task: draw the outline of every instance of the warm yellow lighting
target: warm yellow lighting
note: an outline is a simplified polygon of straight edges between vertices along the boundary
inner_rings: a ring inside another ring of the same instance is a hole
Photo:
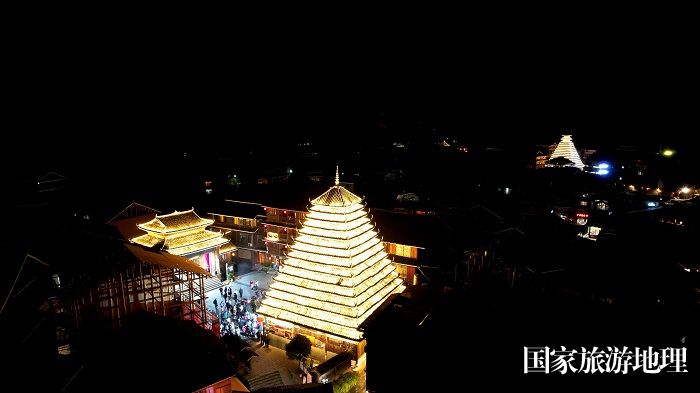
[[[219,251],[221,254],[234,251],[238,248],[234,245],[230,243],[229,243],[221,246]]]
[[[214,220],[210,219],[202,219],[192,210],[181,212],[175,212],[170,214],[157,216],[149,222],[136,225],[144,231],[165,234],[182,231],[189,230],[200,227],[205,227],[213,224]]]
[[[675,153],[675,151],[670,149],[666,149],[661,153],[666,157],[670,157],[674,155]]]
[[[366,244],[371,241],[379,242],[376,231],[368,231],[356,237],[345,240],[320,237],[321,236],[301,235],[296,237],[296,243],[294,247],[303,250],[322,254],[327,251],[331,255],[348,256],[352,255],[351,250],[359,246]]]
[[[682,189],[681,187],[681,192],[684,193],[688,193],[690,192],[690,188],[688,187],[683,187]]]
[[[344,232],[358,228],[370,222],[369,218],[364,217],[364,212],[361,212],[363,216],[347,221],[340,222],[336,221],[330,221],[314,218],[316,217],[308,217],[304,222],[304,230],[308,230],[310,228],[331,231],[337,231]],[[347,220],[346,216],[345,220]]]
[[[132,238],[132,242],[148,247],[153,247],[161,243],[163,250],[175,255],[183,255],[192,254],[222,245],[229,242],[219,233],[205,230],[206,226],[212,224],[213,220],[200,218],[192,209],[184,212],[177,212],[159,216],[148,222],[136,225],[141,229],[147,231],[147,234]]]
[[[159,243],[163,241],[163,239],[149,234],[146,234],[130,239],[133,242],[142,245],[146,247],[152,247]]]
[[[177,255],[181,255],[192,254],[212,248],[222,245],[228,242],[228,240],[222,237],[218,237],[216,238],[212,238],[204,241],[196,242],[198,243],[184,245],[176,248],[170,248],[166,249],[169,253]]]
[[[402,292],[405,288],[395,269],[389,260],[377,232],[371,223],[361,198],[341,186],[336,185],[314,200],[293,244],[284,265],[280,269],[258,311],[263,315],[297,325],[307,327],[355,341],[363,338],[358,326],[390,295]]]
[[[365,212],[362,205],[358,205],[356,210],[347,212],[326,212],[319,210],[314,210],[319,208],[318,207],[312,206],[309,213],[305,214],[307,219],[314,219],[324,221],[329,221],[329,224],[332,224],[340,222],[350,222],[358,218],[367,216]]]
[[[330,207],[345,207],[361,203],[363,199],[355,195],[343,187],[337,185],[331,188],[323,194],[310,202],[317,207],[323,209]]]
[[[349,230],[343,230],[341,229],[337,230],[323,229],[315,228],[307,226],[299,230],[299,233],[328,238],[333,238],[347,240],[355,237],[360,235],[373,229],[373,225],[367,223],[356,228]]]
[[[340,269],[337,267],[344,267],[348,268],[357,266],[364,263],[375,263],[386,255],[384,252],[384,246],[379,242],[376,243],[364,251],[352,257],[342,257],[311,253],[294,250],[289,253],[284,265],[302,267],[309,270],[342,275],[346,269]],[[349,270],[348,276],[352,275]]]

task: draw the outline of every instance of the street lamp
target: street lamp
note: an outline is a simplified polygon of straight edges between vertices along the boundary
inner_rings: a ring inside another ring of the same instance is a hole
[[[688,187],[682,187],[681,190],[682,193],[686,194],[690,192],[690,188]]]

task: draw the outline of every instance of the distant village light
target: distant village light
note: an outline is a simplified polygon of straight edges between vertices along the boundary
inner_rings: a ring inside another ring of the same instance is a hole
[[[608,175],[610,172],[610,164],[603,162],[602,162],[597,165],[592,166],[596,170],[591,172],[592,173],[598,175]]]
[[[663,149],[662,155],[666,157],[670,157],[674,155],[675,153],[675,151],[670,149],[665,149],[664,151]]]

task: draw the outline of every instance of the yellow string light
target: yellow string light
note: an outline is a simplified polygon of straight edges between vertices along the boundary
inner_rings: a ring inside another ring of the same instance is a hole
[[[355,341],[362,339],[362,332],[356,329],[390,294],[402,292],[405,288],[388,258],[383,245],[369,218],[361,198],[353,194],[342,186],[336,185],[314,200],[292,245],[287,259],[274,280],[258,312],[270,318],[317,330]]]
[[[162,242],[162,249],[174,255],[185,255],[216,247],[228,243],[221,233],[205,230],[206,226],[212,224],[213,220],[200,218],[193,210],[178,212],[159,216],[148,222],[136,226],[148,233],[131,239],[132,242],[148,247],[152,247]]]

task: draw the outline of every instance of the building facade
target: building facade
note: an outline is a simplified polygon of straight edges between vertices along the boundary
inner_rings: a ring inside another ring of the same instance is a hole
[[[538,151],[535,156],[535,169],[541,169],[546,167],[549,156],[548,154],[545,154],[540,151]]]
[[[221,210],[226,212],[210,213],[213,221],[212,229],[222,232],[231,242],[236,249],[231,259],[226,262],[225,271],[243,274],[263,266],[275,270],[283,265],[292,244],[308,212],[268,206],[262,204],[227,200]],[[425,262],[425,247],[408,244],[404,237],[392,232],[383,234],[383,242],[385,250],[399,275],[406,285],[417,285],[421,282],[417,269],[421,262]]]

